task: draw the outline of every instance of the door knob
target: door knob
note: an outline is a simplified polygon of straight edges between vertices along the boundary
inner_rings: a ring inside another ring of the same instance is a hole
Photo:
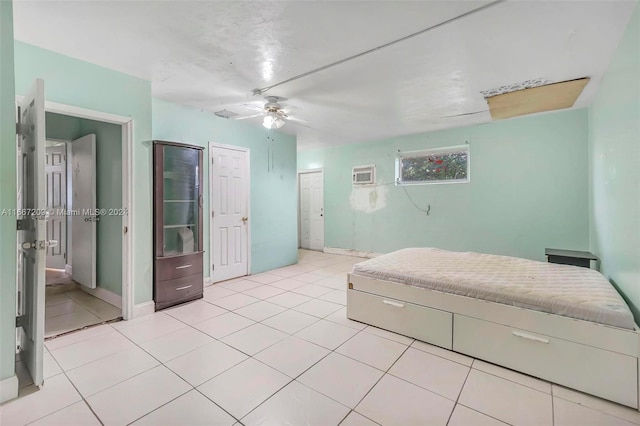
[[[246,217],[242,217],[242,221],[246,224],[247,220],[248,222],[248,217],[244,216]]]

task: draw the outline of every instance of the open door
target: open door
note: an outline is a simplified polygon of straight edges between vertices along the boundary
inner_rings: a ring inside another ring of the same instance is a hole
[[[96,184],[96,137],[94,133],[75,140],[71,144],[72,203],[74,214],[72,218],[72,235],[71,254],[72,276],[74,281],[89,288],[96,288],[96,248],[97,222],[100,218],[97,209]]]
[[[19,150],[22,154],[19,160],[18,188],[22,191],[18,196],[18,240],[20,253],[18,283],[17,325],[20,329],[20,357],[31,375],[34,384],[38,386],[43,385],[43,366],[45,303],[45,257],[48,246],[53,244],[46,240],[45,165],[45,126],[44,81],[37,79],[34,86],[20,104],[18,116],[19,120],[18,131]]]

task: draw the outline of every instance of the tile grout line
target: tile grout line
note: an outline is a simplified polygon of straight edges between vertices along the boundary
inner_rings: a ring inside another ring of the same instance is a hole
[[[193,389],[205,398],[210,401],[217,407],[218,407],[223,411],[229,415],[235,422],[239,422],[241,421],[223,407],[210,398],[206,395],[197,387]],[[224,371],[228,371],[230,369],[228,369]]]
[[[514,380],[489,372],[477,368],[471,367],[475,370],[482,373],[504,380],[509,382],[538,392],[547,395],[552,395],[551,390],[549,393]],[[496,366],[518,374],[523,374],[525,373],[520,373],[510,369],[494,364],[488,363]],[[534,379],[543,381],[544,383],[548,383],[551,388],[551,383],[535,377],[531,376],[525,374],[526,377],[529,377]],[[483,362],[487,362],[480,359],[474,358],[474,364],[476,360]]]
[[[640,414],[635,414],[638,416],[638,420],[634,421],[629,420],[626,418],[612,412],[586,405],[582,403],[554,394],[553,391],[554,386],[562,386],[560,385],[552,384],[552,399],[556,398],[569,403],[598,412],[598,413],[628,422],[630,422],[635,425],[640,425]],[[635,412],[639,411],[630,407],[624,406],[607,400],[601,399],[604,402],[608,404],[614,404],[614,406],[619,406],[624,409],[628,409]],[[578,392],[569,388],[566,388],[573,391]],[[587,396],[591,396],[592,395],[584,394]]]
[[[471,364],[468,368],[467,374],[463,383],[459,391],[455,401],[452,409],[447,420],[446,425],[448,425],[454,412],[465,386],[471,372],[473,364],[476,360],[474,359]]]
[[[462,403],[457,403],[456,406],[461,406],[466,408],[477,413],[495,420],[506,425],[511,426],[516,426],[512,423],[510,423],[503,419],[501,419],[480,411],[477,409],[468,406]]]
[[[168,367],[161,361],[136,343],[127,336],[121,333],[119,329],[113,329],[116,331],[131,343],[151,357],[160,364],[156,365],[139,372],[117,383],[111,385],[85,398],[77,389],[75,385],[67,375],[67,378],[74,387],[83,400],[88,405],[92,412],[103,426],[104,423],[91,407],[87,399],[97,395],[105,391],[141,375],[158,367],[163,366],[173,374],[174,374],[192,388],[158,407],[150,412],[146,413],[142,416],[133,420],[130,424],[158,409],[191,391],[196,388]],[[95,361],[97,361],[106,358],[105,356]],[[66,377],[66,372],[64,369],[63,373]],[[88,363],[82,365],[88,365]],[[109,356],[114,354],[110,354]]]
[[[327,350],[329,350],[329,352],[292,379],[263,401],[242,417],[244,418],[268,401],[283,389],[291,384],[291,383],[296,382],[319,394],[324,396],[341,405],[345,406],[338,401],[312,388],[297,380],[300,377],[312,368],[330,355],[335,352],[335,350],[331,350],[315,343],[307,341],[307,340],[295,335],[290,335],[289,338],[294,336],[309,343]],[[258,362],[281,373],[290,378],[290,376],[263,362],[254,356],[258,354],[280,342],[285,339],[283,339],[250,357]],[[344,344],[359,333],[356,333],[343,343]],[[319,318],[314,324],[324,318]],[[350,409],[350,407],[344,406],[346,407]],[[343,418],[340,422],[344,420]]]
[[[413,343],[417,342],[421,342],[441,349],[457,354],[463,355],[468,357],[468,356],[442,347],[425,342],[415,339],[414,338],[414,342],[409,346],[414,349],[422,352],[428,354],[432,355],[445,360],[453,362],[457,364],[468,368],[472,368],[472,365],[475,358],[469,357],[471,360],[471,364],[467,365],[457,361],[438,354],[437,354],[423,350],[416,346],[413,346]]]
[[[370,393],[388,373],[403,355],[406,353],[410,346],[407,346],[405,349],[389,367],[386,371],[383,371],[383,373],[381,377],[376,381],[365,394],[358,402],[353,410],[354,411]],[[356,411],[359,414],[368,419],[365,415],[361,413]],[[374,423],[378,423],[376,422],[374,421]]]
[[[165,406],[192,391],[196,389],[195,388],[191,386],[191,384],[187,382],[183,379],[179,377],[188,384],[192,388],[179,395],[156,408],[151,411],[146,413],[139,417],[125,424],[130,425],[134,423],[152,413]]]
[[[161,365],[168,369],[170,371],[177,376],[191,387],[191,389],[167,402],[159,407],[158,407],[150,412],[145,414],[144,416],[140,417],[141,418],[147,415],[168,404],[178,398],[184,395],[192,390],[196,390],[197,391],[201,394],[206,397],[207,396],[201,393],[196,387],[187,382],[182,377],[171,370],[165,363],[154,356],[137,343],[123,333],[121,331],[119,328],[111,327],[111,330],[106,332],[107,333],[101,333],[104,334],[112,332],[110,331],[112,330],[117,332],[123,337],[130,342],[136,347],[140,349],[145,353],[147,354],[159,363],[159,364],[149,368],[124,380],[106,388],[99,391],[92,395],[91,395],[87,397],[91,397],[100,393],[112,387],[127,381],[132,378],[151,370]],[[47,347],[47,350],[52,357],[54,361],[59,367],[62,373],[72,385],[83,402],[88,406],[90,410],[98,420],[102,425],[103,423],[102,421],[93,410],[88,402],[84,396],[80,393],[75,384],[71,381],[67,375],[67,371],[62,368],[59,364],[55,357],[49,349]],[[115,352],[105,356],[77,366],[69,370],[68,371],[71,371],[75,369],[92,363],[98,361],[115,354]],[[199,332],[203,332],[194,327],[194,325],[190,324],[188,324],[178,318],[174,317],[169,314],[166,314],[170,317],[184,324],[186,325],[184,326],[190,327]],[[91,336],[80,340],[61,347],[57,349],[59,349],[73,345],[92,338],[98,336]],[[336,312],[334,311],[323,317],[317,317],[313,315],[312,316],[318,320],[313,323],[309,325],[309,326],[316,323],[330,315],[331,315]],[[77,401],[67,406],[48,414],[46,416],[40,417],[42,418],[48,416],[68,407],[80,401]],[[237,350],[237,349],[217,339],[212,336],[206,335],[217,341],[233,349]],[[287,384],[281,388],[272,395],[268,397],[265,401],[269,400],[273,395],[278,392],[292,382],[296,380],[294,379],[290,381]],[[206,319],[200,322],[202,322],[211,319],[224,314],[225,313],[222,314],[213,316],[213,317]],[[161,336],[157,336],[156,338],[149,340],[154,340],[161,337],[165,336],[172,333],[168,333]],[[229,413],[228,414],[235,420],[239,422],[241,422]],[[183,354],[176,357],[171,359],[166,361],[168,362],[180,356],[185,355]],[[288,338],[292,336],[296,333],[290,334],[285,332],[285,334],[289,334]],[[327,356],[334,351],[332,349],[325,357]],[[275,344],[279,343],[281,341],[285,339],[281,339],[277,342],[273,344]],[[288,310],[292,310],[294,309],[289,308],[282,312],[285,312]],[[239,364],[235,364],[235,365],[231,367],[228,368],[230,369]],[[247,354],[244,354],[252,358],[254,357]],[[224,313],[232,312],[234,311],[226,310],[228,311]],[[185,327],[178,330],[175,331],[179,331],[187,327]],[[254,323],[262,323],[262,321],[258,322],[257,321]],[[199,348],[193,349],[196,350],[202,347],[201,345]],[[218,406],[214,401],[211,402]],[[221,407],[219,407],[224,411],[227,412]],[[260,301],[264,301],[264,299],[260,299]],[[264,324],[262,324],[268,327],[269,327],[268,325]],[[218,307],[220,307],[217,305],[211,304]],[[273,368],[274,367],[268,366],[269,368]],[[220,372],[218,375],[223,373],[224,372]],[[135,420],[134,421],[134,422],[138,420],[139,420],[139,418]],[[267,284],[260,284],[263,285],[269,285]],[[69,298],[69,299],[73,301],[73,299]],[[300,312],[295,310],[294,310],[295,312]],[[263,321],[267,319],[269,318],[265,318]],[[266,348],[262,350],[266,350],[268,348]],[[193,351],[190,351],[186,353],[189,353]],[[260,362],[260,361],[256,359],[256,361]],[[33,421],[36,421],[40,419],[37,419]],[[357,334],[359,333],[355,333],[354,336]],[[318,299],[316,298],[311,298],[314,299]],[[105,325],[109,325],[107,324],[102,324]],[[74,301],[74,303],[78,303],[76,302]],[[301,331],[300,329],[298,332]],[[350,337],[349,339],[346,340],[350,340]],[[238,351],[241,352],[242,354],[242,351]],[[256,303],[258,302],[253,302]],[[332,303],[334,302],[329,302]],[[249,305],[244,305],[247,306]],[[239,315],[241,314],[236,314]],[[202,333],[205,334],[207,333]],[[234,333],[229,333],[232,334]],[[353,337],[352,335],[351,338]],[[302,374],[305,372],[301,373]],[[298,377],[301,375],[297,376]]]
[[[77,394],[80,398],[80,400],[71,403],[65,406],[46,415],[34,420],[28,424],[30,424],[49,416],[59,412],[79,402],[84,402],[88,407],[91,412],[100,423],[102,426],[104,423],[98,416],[84,397],[73,382],[68,376],[66,371],[61,368],[61,372],[53,377],[60,375],[64,375],[64,376],[74,389]]]
[[[553,390],[553,386],[551,386],[551,409],[552,425],[555,426],[555,412],[554,401]]]

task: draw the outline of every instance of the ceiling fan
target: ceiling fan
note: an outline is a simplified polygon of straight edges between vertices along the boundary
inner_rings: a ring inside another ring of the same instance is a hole
[[[234,118],[238,120],[254,118],[263,116],[263,126],[268,129],[279,129],[287,122],[292,122],[295,124],[307,127],[308,121],[291,115],[291,111],[297,109],[297,107],[280,103],[286,100],[286,98],[277,96],[267,96],[264,98],[268,101],[261,107],[250,104],[244,104],[245,108],[256,111],[258,111],[258,113],[246,116],[241,116]]]

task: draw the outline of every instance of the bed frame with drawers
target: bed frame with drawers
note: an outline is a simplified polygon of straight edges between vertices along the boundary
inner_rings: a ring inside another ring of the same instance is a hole
[[[640,357],[640,328],[636,325],[634,330],[625,329],[458,295],[366,277],[349,273],[347,295],[347,318],[414,338],[450,350],[464,354],[637,409],[639,405]]]

